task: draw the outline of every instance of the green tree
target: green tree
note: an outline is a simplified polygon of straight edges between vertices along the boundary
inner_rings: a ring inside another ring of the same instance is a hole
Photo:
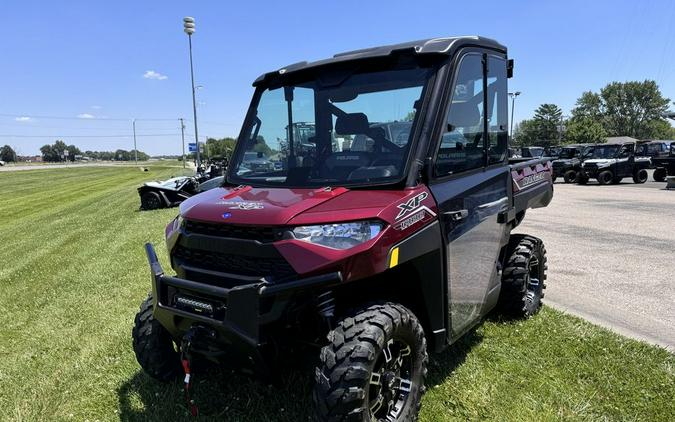
[[[535,129],[538,140],[544,144],[548,144],[559,139],[562,120],[562,111],[556,104],[541,104],[535,111],[533,119]]]
[[[570,119],[567,125],[565,133],[565,143],[601,143],[607,135],[601,122],[591,117],[582,116]]]
[[[16,162],[17,158],[16,154],[13,148],[8,145],[4,145],[0,150],[0,160],[6,162]]]
[[[600,95],[591,91],[587,91],[582,93],[581,97],[576,101],[575,108],[572,109],[572,114],[573,118],[590,118],[600,122],[604,116],[604,104]]]
[[[640,139],[653,138],[655,127],[653,121],[663,120],[662,115],[667,111],[670,100],[663,97],[655,81],[647,80],[643,82],[627,82],[623,83],[615,82],[609,84],[600,91],[605,110],[605,128],[610,136],[619,136],[626,135]]]
[[[535,144],[539,140],[537,128],[536,124],[533,119],[525,119],[519,123],[514,127],[513,136],[513,140],[512,144],[515,146],[531,146]]]
[[[82,153],[80,149],[74,145],[68,145],[65,150],[69,151],[68,152],[67,160],[74,161],[75,161],[75,156],[77,155],[81,155]]]

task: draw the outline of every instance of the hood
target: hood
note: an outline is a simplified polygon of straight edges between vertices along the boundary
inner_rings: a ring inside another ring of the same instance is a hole
[[[578,162],[580,160],[577,158],[566,158],[564,159],[556,159],[553,161],[552,162],[553,165],[557,165],[555,164],[561,165],[570,164],[574,162]]]
[[[210,190],[184,201],[180,206],[180,213],[184,218],[208,222],[224,222],[238,224],[284,225],[291,219],[301,213],[348,192],[346,188],[337,188],[332,190],[318,189],[255,188],[247,186],[232,188],[219,188]]]
[[[604,164],[611,164],[617,162],[617,159],[588,159],[584,161],[584,164],[599,164],[597,165]]]
[[[180,205],[180,213],[183,218],[207,222],[238,224],[250,224],[270,226],[308,224],[356,220],[374,218],[389,219],[389,207],[393,207],[396,211],[400,211],[395,205],[418,191],[412,190],[393,191],[389,190],[351,190],[341,187],[330,190],[322,189],[256,188],[248,186],[233,188],[216,188],[189,198]]]

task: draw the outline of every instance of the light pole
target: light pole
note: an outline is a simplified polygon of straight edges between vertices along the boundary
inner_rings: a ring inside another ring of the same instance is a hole
[[[520,95],[522,93],[519,91],[516,92],[508,93],[512,100],[511,115],[511,121],[510,130],[511,128],[510,138],[513,139],[513,125],[514,113],[515,101],[516,97]]]
[[[194,18],[190,17],[186,17],[183,19],[184,25],[184,32],[188,35],[189,43],[189,51],[190,65],[193,109],[194,124],[195,136],[196,148],[197,146],[196,157],[197,169],[199,169],[201,163],[200,158],[198,130],[197,118],[196,101],[194,77],[193,65],[192,50],[192,46],[191,37],[195,30]]]
[[[182,154],[183,168],[187,167],[186,166],[185,147],[185,136],[184,131],[185,127],[184,123],[183,118],[180,118],[181,129],[182,145]]]
[[[136,119],[133,119],[132,122],[133,133],[134,143],[134,150],[135,162],[137,165],[137,150],[136,131],[136,124],[135,126]]]

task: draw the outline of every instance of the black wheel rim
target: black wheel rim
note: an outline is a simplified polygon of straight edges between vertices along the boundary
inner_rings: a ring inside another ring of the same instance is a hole
[[[540,276],[540,263],[538,258],[534,255],[530,259],[528,266],[528,274],[526,288],[526,294],[527,304],[531,311],[535,310],[538,306],[538,302],[540,301],[540,294],[542,290]]]
[[[412,349],[404,340],[390,339],[379,355],[370,378],[369,393],[369,408],[372,421],[384,421],[397,420],[407,406],[413,387],[413,368]]]

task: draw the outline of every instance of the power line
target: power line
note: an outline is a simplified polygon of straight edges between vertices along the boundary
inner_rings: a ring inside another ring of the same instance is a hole
[[[0,116],[5,117],[20,118],[25,117],[39,119],[47,119],[70,120],[74,120],[90,122],[99,121],[120,121],[131,122],[134,118],[121,118],[97,117],[84,117],[62,116],[33,115],[31,114],[12,114],[0,113]],[[178,121],[180,118],[135,118],[135,121]],[[183,119],[186,121],[191,121],[188,119]]]
[[[11,134],[0,134],[0,137],[6,137],[29,138],[129,138],[133,137],[133,134],[119,135],[33,135]],[[137,134],[136,137],[154,137],[177,136],[181,133],[167,133],[165,134]]]

